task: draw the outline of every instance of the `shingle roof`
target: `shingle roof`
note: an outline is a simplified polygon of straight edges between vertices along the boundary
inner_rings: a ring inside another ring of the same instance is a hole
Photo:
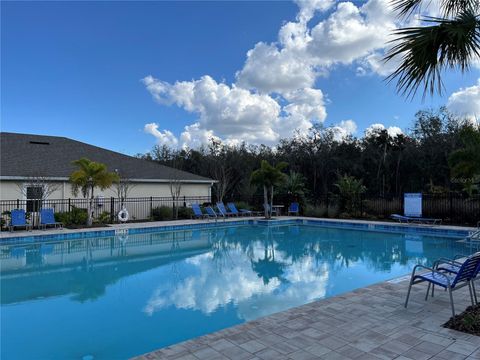
[[[191,182],[211,182],[212,180],[201,176],[167,167],[151,161],[140,159],[63,137],[0,132],[0,177],[26,177],[37,176],[57,178],[66,178],[77,168],[71,163],[83,157],[106,164],[110,172],[117,169],[122,176],[131,179],[139,179],[149,181],[157,181],[173,179]]]

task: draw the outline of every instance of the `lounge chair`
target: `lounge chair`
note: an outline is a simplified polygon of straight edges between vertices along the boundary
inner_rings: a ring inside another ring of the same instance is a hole
[[[234,214],[246,216],[251,216],[258,215],[260,212],[248,210],[249,209],[237,209],[235,204],[233,203],[227,203],[227,206],[232,213]]]
[[[220,217],[224,217],[223,215],[216,212],[215,211],[211,206],[209,206],[205,208],[209,217],[216,218]]]
[[[202,211],[199,205],[194,203],[194,204],[190,205],[192,206],[192,210],[194,214],[194,218],[201,219],[210,217],[209,216],[209,215],[202,212]]]
[[[441,224],[441,219],[430,218],[426,218],[413,216],[409,216],[397,214],[392,214],[390,217],[391,219],[396,220],[400,222],[411,223],[431,224],[433,225],[437,224]]]
[[[32,230],[32,226],[31,225],[27,223],[25,210],[21,209],[13,209],[11,212],[11,218],[9,228],[10,231],[12,231],[17,227],[25,227],[27,231],[28,229]]]
[[[58,225],[58,227],[63,228],[63,224],[61,222],[57,222],[55,221],[54,212],[52,208],[44,208],[46,209],[41,209],[40,214],[40,227],[42,227],[45,229],[49,226],[54,226],[56,229]]]
[[[219,211],[219,213],[226,217],[231,216],[239,216],[232,212],[227,210],[224,205],[223,202],[217,202],[216,206]]]
[[[299,204],[298,202],[294,202],[292,203],[291,203],[288,209],[288,215],[293,214],[298,216],[299,214]]]
[[[452,316],[455,316],[455,312],[452,292],[457,289],[461,288],[465,286],[469,286],[469,288],[472,305],[475,304],[472,285],[472,281],[478,274],[480,263],[480,253],[476,253],[468,258],[461,264],[456,273],[449,272],[427,267],[422,265],[416,265],[413,269],[409,286],[405,303],[405,308],[407,307],[412,285],[424,282],[429,282],[425,299],[427,299],[431,284],[432,286],[433,284],[432,293],[435,285],[439,286],[447,290],[449,294],[452,313]],[[428,270],[422,273],[417,273],[418,270]]]

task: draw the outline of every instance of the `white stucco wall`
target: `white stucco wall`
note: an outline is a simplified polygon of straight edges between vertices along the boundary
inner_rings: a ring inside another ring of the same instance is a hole
[[[128,195],[129,199],[125,205],[132,219],[144,219],[150,216],[151,209],[160,206],[173,206],[172,200],[158,198],[171,198],[170,187],[168,183],[142,183],[138,182],[132,184],[131,189]],[[184,196],[187,197],[186,201],[188,206],[192,201],[201,203],[210,200],[211,192],[211,183],[183,183],[181,189],[178,205],[182,206],[184,201]],[[46,205],[53,207],[55,212],[67,211],[68,207],[68,199],[82,199],[81,193],[76,196],[72,193],[72,186],[67,182],[58,181],[53,183],[56,190],[46,199],[51,200],[57,200],[66,199],[62,202],[52,202]],[[0,200],[25,200],[25,197],[18,186],[24,184],[20,181],[12,181],[0,181]],[[96,201],[95,204],[98,214],[104,211],[110,212],[111,208],[111,197],[118,198],[115,187],[103,190],[95,189],[95,196],[99,197],[103,196],[103,200]],[[3,203],[2,211],[9,210],[17,207],[15,201],[12,201],[8,209]],[[120,204],[118,200],[114,200],[114,212],[117,213],[120,209]],[[72,205],[86,208],[86,202],[78,202],[72,201]],[[188,197],[199,197],[199,199],[188,199]],[[153,201],[150,201],[149,197],[154,197]]]

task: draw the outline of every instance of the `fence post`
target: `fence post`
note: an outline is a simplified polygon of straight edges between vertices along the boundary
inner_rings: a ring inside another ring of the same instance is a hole
[[[153,206],[153,198],[151,195],[150,200],[150,216],[149,214],[150,218],[152,216]]]
[[[452,192],[449,192],[449,213],[450,221],[453,221],[453,207],[452,200],[453,202]]]
[[[114,212],[115,210],[114,205],[114,201],[115,201],[114,197],[111,197],[110,202],[110,222],[113,223],[114,221]]]
[[[20,202],[18,198],[16,201],[16,206],[18,210],[20,206],[19,204]]]
[[[183,196],[183,207],[186,207],[186,198],[187,197]]]
[[[71,210],[71,198],[68,198],[68,211],[70,214]]]

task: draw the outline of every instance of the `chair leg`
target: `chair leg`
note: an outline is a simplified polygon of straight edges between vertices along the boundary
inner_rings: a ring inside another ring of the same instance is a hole
[[[473,292],[472,285],[472,281],[469,281],[468,284],[470,297],[472,305],[473,306],[475,305]]]
[[[474,278],[471,282],[472,290],[474,298],[475,304],[478,304],[478,301],[475,287],[474,282]]]
[[[428,296],[430,291],[431,285],[431,283],[428,283],[427,291],[425,297],[425,301],[429,300],[428,299]]]
[[[452,290],[450,286],[448,286],[448,289],[450,300],[452,313],[452,317],[455,317],[455,312],[453,299]]]
[[[413,275],[412,275],[409,285],[409,286],[406,299],[405,302],[404,307],[407,308],[408,303],[411,290],[413,283]]]
[[[433,299],[434,295],[435,284],[432,284],[432,289],[431,296]]]

